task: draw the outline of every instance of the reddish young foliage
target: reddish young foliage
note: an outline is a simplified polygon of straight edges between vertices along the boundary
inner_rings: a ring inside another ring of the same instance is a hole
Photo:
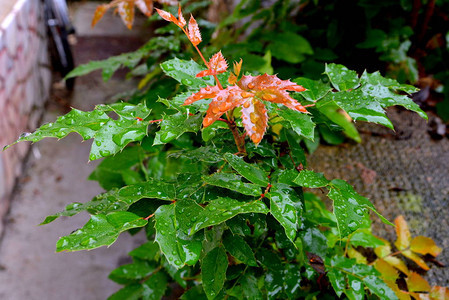
[[[228,65],[226,61],[221,52],[220,50],[219,52],[213,55],[208,64],[209,68],[209,69],[200,72],[195,76],[198,77],[202,77],[210,75],[215,75],[226,72]]]
[[[164,19],[167,21],[172,22],[178,26],[179,27],[183,29],[186,24],[186,22],[182,14],[181,7],[181,5],[179,5],[178,10],[178,20],[175,16],[170,13],[163,10],[159,9],[156,8],[157,13]]]
[[[135,10],[133,2],[122,2],[118,3],[117,8],[119,14],[123,22],[127,27],[129,29],[131,29],[133,24],[134,18],[134,10]]]
[[[193,16],[191,16],[189,21],[187,34],[189,39],[193,45],[197,46],[202,40],[200,31],[197,23]]]
[[[234,62],[233,67],[233,72],[231,72],[228,79],[228,83],[232,85],[236,83],[238,79],[241,70],[242,64],[242,59],[240,59],[239,63]]]
[[[91,24],[93,28],[104,15],[107,10],[111,8],[116,7],[117,11],[122,19],[123,23],[131,30],[133,23],[134,19],[135,5],[141,10],[141,12],[147,16],[151,16],[153,9],[153,2],[156,1],[162,4],[172,5],[176,5],[178,2],[174,0],[114,0],[110,2],[111,3],[98,5],[97,7]],[[181,22],[182,15],[179,21],[173,17],[177,22]],[[163,13],[170,15],[172,15],[162,10]],[[172,21],[169,16],[168,21]],[[184,27],[186,23],[184,19]]]
[[[97,7],[92,20],[91,26],[94,27],[98,22],[104,15],[105,13],[109,8],[110,7],[106,4],[104,4],[97,6]]]
[[[225,89],[221,89],[217,86],[209,86],[200,89],[200,91],[187,98],[184,105],[189,105],[196,101],[203,99],[212,99],[203,122],[203,126],[207,127],[220,118],[224,113],[237,107],[241,107],[243,124],[246,132],[255,144],[259,144],[266,130],[268,121],[267,111],[265,105],[261,100],[282,104],[292,109],[302,112],[307,112],[305,108],[294,99],[290,97],[288,91],[295,91],[300,92],[306,89],[288,80],[280,80],[277,76],[264,74],[257,76],[243,76],[237,85],[229,86]]]

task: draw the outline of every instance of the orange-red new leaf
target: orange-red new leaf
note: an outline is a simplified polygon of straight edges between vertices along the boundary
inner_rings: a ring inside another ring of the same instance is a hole
[[[242,109],[242,122],[246,131],[248,135],[251,139],[256,145],[260,143],[266,130],[268,123],[268,118],[267,111],[264,104],[260,101],[253,97],[245,98],[247,100],[243,102]]]
[[[245,76],[235,85],[229,86],[225,89],[221,89],[217,86],[210,86],[200,89],[200,91],[187,98],[184,105],[189,105],[196,101],[203,99],[212,99],[203,122],[203,126],[207,127],[220,118],[224,113],[237,107],[241,107],[242,111],[242,119],[245,130],[248,135],[255,144],[259,144],[262,139],[268,124],[268,119],[266,107],[262,100],[283,104],[288,107],[302,112],[306,112],[305,108],[294,99],[289,96],[287,90],[302,91],[306,89],[287,80],[283,81],[276,77],[265,74],[256,77],[250,76]]]
[[[178,23],[177,25],[182,28],[186,25],[186,22],[183,16],[181,8],[181,4],[179,4],[178,9]]]
[[[168,12],[163,10],[159,9],[156,8],[157,13],[165,20],[171,22],[172,22],[176,24],[178,21],[175,16]]]
[[[191,16],[189,21],[188,28],[188,32],[187,32],[189,40],[190,40],[193,45],[197,46],[202,40],[200,31],[197,23],[195,19]]]
[[[234,74],[238,77],[241,71],[242,63],[242,59],[240,59],[240,61],[238,63],[234,62],[233,64],[233,68]]]
[[[153,0],[135,0],[135,5],[139,8],[141,12],[147,16],[151,16],[152,15],[153,7]]]
[[[104,4],[97,6],[97,7],[95,11],[94,16],[92,20],[91,26],[94,27],[98,22],[104,15],[107,10],[109,9],[109,5],[105,4]]]
[[[200,72],[195,76],[198,77],[202,77],[211,75],[215,75],[226,72],[228,65],[226,61],[221,52],[220,50],[218,53],[214,54],[210,60],[209,59],[208,65],[209,69]]]
[[[257,97],[266,101],[282,104],[291,109],[306,113],[307,111],[298,101],[290,97],[288,91],[295,91],[300,92],[305,91],[305,88],[288,80],[280,80],[277,76],[264,74],[256,77],[250,76],[243,76],[241,80],[237,83],[242,89],[250,92],[254,92]]]
[[[131,29],[133,24],[134,18],[134,10],[135,10],[133,2],[120,2],[117,6],[118,12],[123,22],[127,27],[129,29]]]

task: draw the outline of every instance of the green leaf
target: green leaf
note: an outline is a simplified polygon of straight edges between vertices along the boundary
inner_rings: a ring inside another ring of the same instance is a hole
[[[209,126],[204,128],[203,126],[202,131],[202,137],[205,142],[208,142],[218,134],[218,130],[221,129],[228,129],[228,127],[226,123],[222,122],[214,122]],[[223,132],[223,130],[220,131]]]
[[[161,129],[156,134],[153,145],[157,145],[167,143],[180,137],[183,133],[188,132],[197,133],[201,127],[202,115],[198,114],[193,116],[188,116],[187,114],[180,112],[173,115],[166,115],[161,123]]]
[[[259,248],[256,254],[257,258],[258,261],[268,269],[270,270],[277,271],[281,270],[283,267],[282,262],[279,256],[271,251],[267,249],[263,248]]]
[[[323,174],[324,173],[317,173],[311,170],[302,170],[299,174],[294,180],[294,183],[298,184],[300,186],[308,188],[315,188],[326,187],[329,183],[330,181],[325,178]]]
[[[381,240],[373,235],[368,229],[359,229],[359,230],[353,233],[349,238],[351,245],[356,246],[354,247],[361,246],[366,248],[369,247],[374,248],[378,246],[383,246],[385,243]]]
[[[293,170],[286,169],[282,170],[278,170],[278,173],[276,174],[279,174],[277,180],[278,183],[283,183],[289,185],[294,185],[294,182],[293,182],[298,175],[299,174],[297,170]],[[273,174],[272,177],[274,177]]]
[[[376,123],[381,124],[393,130],[393,125],[386,115],[382,106],[375,97],[365,93],[363,89],[356,89],[358,90],[345,91],[329,94],[326,97],[326,99],[330,99],[336,103],[340,107],[346,111],[354,120],[359,120],[363,121]]]
[[[198,78],[196,76],[199,72],[204,70],[207,68],[197,64],[194,60],[187,61],[176,58],[162,63],[161,66],[162,70],[169,76],[173,78],[182,84],[192,89],[198,90],[199,88],[207,86],[207,85],[214,86],[215,84],[213,77],[209,76]]]
[[[91,201],[84,203],[77,203],[77,202],[67,205],[64,211],[48,216],[40,225],[47,224],[62,216],[72,216],[77,214],[82,211],[87,211],[91,214],[109,213],[115,211],[125,211],[134,203],[143,198],[150,198],[170,201],[174,200],[176,196],[176,192],[174,184],[154,180],[150,180],[145,182],[126,186],[119,190],[115,189],[96,196]],[[182,190],[178,191],[178,195],[182,196]]]
[[[254,196],[261,196],[261,190],[260,186],[252,184],[242,182],[242,177],[236,174],[232,173],[215,173],[203,178],[205,183],[210,185],[217,186],[235,191],[245,195]]]
[[[128,285],[121,289],[115,293],[108,297],[108,300],[139,300],[141,297],[143,290],[143,285],[137,283],[135,284]]]
[[[12,144],[22,141],[29,141],[36,142],[41,140],[46,137],[63,138],[72,132],[76,132],[80,134],[84,140],[94,138],[89,156],[89,160],[93,160],[112,155],[120,151],[129,143],[135,141],[141,141],[147,133],[148,122],[140,121],[135,118],[145,119],[151,111],[143,104],[134,105],[125,103],[118,103],[109,105],[100,105],[96,106],[95,110],[90,112],[84,112],[74,109],[64,116],[59,117],[54,123],[48,123],[43,125],[31,134],[24,134]],[[109,117],[105,112],[114,112],[120,117],[116,120]]]
[[[127,147],[120,152],[113,156],[108,157],[103,160],[89,176],[88,180],[95,180],[99,182],[100,186],[107,190],[110,190],[114,188],[121,188],[124,184],[124,177],[126,172],[130,171],[130,168],[143,161],[145,156],[143,148],[139,145],[132,147]]]
[[[361,142],[361,138],[359,134],[352,121],[339,111],[342,109],[333,101],[323,102],[325,103],[318,102],[316,106],[318,110],[330,120],[336,124],[343,128],[343,132],[350,138],[359,143]]]
[[[193,205],[192,200],[181,200],[168,205],[163,205],[159,207],[155,213],[156,227],[156,236],[155,240],[159,245],[163,254],[164,254],[170,264],[177,268],[181,267],[185,264],[193,265],[198,261],[202,246],[201,243],[197,236],[187,236],[184,232],[182,226],[186,226],[184,219],[179,219],[178,217],[184,214],[191,213],[196,210],[201,210],[201,207],[187,209],[186,205],[178,210],[179,203],[189,203]]]
[[[314,53],[310,44],[305,38],[300,35],[296,34],[292,32],[286,32],[284,33],[277,33],[270,35],[270,43],[268,47],[274,57],[278,59],[283,60],[290,63],[299,63],[305,60],[307,55],[311,55]]]
[[[366,228],[370,225],[370,221],[367,209],[374,211],[381,219],[385,224],[394,225],[381,215],[379,214],[371,202],[366,198],[356,193],[351,185],[344,181],[339,179],[333,179],[330,184],[330,190],[327,196],[332,199],[334,203],[334,214],[336,217],[339,230],[343,238],[360,228]]]
[[[241,175],[247,179],[251,182],[258,185],[265,187],[269,184],[269,180],[265,172],[253,164],[246,163],[242,158],[237,156],[230,153],[225,153],[224,157],[229,164]]]
[[[195,162],[202,161],[208,163],[216,163],[224,160],[223,159],[222,157],[218,152],[217,148],[209,146],[204,146],[191,150],[184,150],[169,154],[168,157],[180,158],[180,157],[184,158],[189,159]]]
[[[50,223],[56,219],[62,216],[73,216],[77,214],[82,211],[87,211],[91,214],[107,213],[115,211],[123,211],[127,210],[129,206],[133,203],[132,199],[122,198],[118,196],[118,190],[113,190],[96,196],[90,201],[85,203],[80,203],[76,202],[68,204],[63,211],[46,217],[44,221],[39,225],[44,225]]]
[[[201,273],[203,288],[206,293],[208,299],[213,299],[216,297],[223,287],[226,276],[226,271],[228,266],[228,262],[227,258],[226,253],[223,248],[217,247],[210,251],[206,255],[201,262]]]
[[[118,192],[118,197],[127,201],[133,203],[143,198],[151,198],[164,200],[171,201],[175,199],[176,193],[175,185],[171,183],[167,183],[162,181],[152,180],[148,180],[148,181],[127,186],[121,188]]]
[[[182,295],[180,299],[183,300],[207,300],[207,298],[204,292],[202,285],[196,285],[189,289]]]
[[[118,116],[117,121],[111,118],[97,131],[89,156],[89,160],[93,160],[115,154],[123,149],[128,143],[135,141],[141,141],[147,134],[148,123],[145,121],[139,121],[140,119],[144,120],[150,115],[150,110],[143,104],[133,105],[126,103],[114,103],[116,104],[97,106],[97,109],[100,109],[106,112],[115,112]]]
[[[241,278],[239,281],[240,285],[241,285],[244,299],[262,299],[263,297],[262,293],[259,288],[258,284],[258,280],[255,276],[251,274],[245,273]]]
[[[346,66],[331,63],[325,65],[325,73],[329,78],[331,82],[335,89],[339,91],[345,91],[357,88],[359,85],[360,80],[356,72],[345,67]]]
[[[297,134],[313,141],[314,139],[314,132],[315,124],[312,120],[312,117],[307,114],[302,113],[291,109],[284,110],[278,110],[278,114],[289,123],[294,132],[298,133]]]
[[[241,202],[237,200],[229,198],[218,198],[218,199],[210,201],[202,213],[198,215],[197,221],[193,225],[191,234],[192,234],[200,230],[200,229],[219,224],[239,214],[252,212],[257,213],[267,214],[268,210],[264,203],[261,201],[256,200],[251,202]]]
[[[114,243],[121,232],[134,228],[142,227],[146,225],[147,221],[132,213],[126,212],[113,212],[106,215],[92,215],[90,220],[80,229],[69,235],[59,239],[56,245],[56,252],[67,251],[89,250]]]
[[[282,269],[277,269],[279,270],[270,270],[266,273],[265,278],[265,287],[267,291],[268,297],[268,299],[282,299],[286,296],[283,297],[284,285],[285,284],[283,278]]]
[[[117,268],[110,273],[109,278],[110,279],[120,284],[127,284],[135,282],[144,278],[152,273],[156,268],[154,265],[146,261],[137,260],[130,264],[123,265]]]
[[[156,256],[156,255],[159,251],[159,247],[156,243],[152,241],[148,241],[130,252],[128,254],[132,257],[144,260],[154,260]]]
[[[310,227],[312,228],[308,228],[304,231],[300,231],[300,234],[302,238],[303,242],[304,249],[309,252],[312,253],[319,255],[320,257],[324,257],[327,253],[328,252],[327,239],[325,235],[317,228]]]
[[[235,217],[227,221],[226,224],[234,235],[248,236],[251,235],[251,230],[248,225],[247,221],[244,217],[236,216]]]
[[[362,89],[364,93],[375,98],[380,104],[384,108],[396,105],[400,105],[409,110],[416,112],[424,119],[428,119],[427,114],[421,110],[417,104],[412,99],[405,95],[400,95],[394,92],[401,91],[411,94],[419,90],[415,87],[404,84],[400,84],[395,80],[382,77],[379,72],[371,73],[365,72],[361,75]]]
[[[285,264],[284,275],[284,290],[288,297],[288,299],[298,299],[297,294],[300,290],[301,286],[301,273],[300,268],[298,265],[294,264]]]
[[[68,74],[66,75],[65,79],[85,75],[95,70],[102,69],[102,75],[104,82],[110,79],[116,70],[123,66],[130,68],[134,68],[144,57],[149,55],[149,51],[157,49],[159,50],[164,48],[168,50],[179,50],[180,41],[171,35],[166,37],[154,37],[147,42],[144,46],[133,52],[125,53],[103,60],[97,61],[90,61],[89,63],[78,66]]]
[[[306,91],[300,93],[300,95],[304,97],[307,100],[315,102],[315,101],[319,100],[328,94],[332,89],[329,84],[330,83],[324,83],[321,81],[312,80],[307,78],[300,77],[293,80],[296,83],[306,88]]]
[[[365,287],[369,289],[372,293],[376,295],[382,300],[394,299],[394,300],[398,299],[395,293],[391,289],[380,277],[380,273],[373,267],[368,265],[356,264],[355,260],[346,258],[342,256],[335,256],[329,259],[327,258],[325,262],[326,268],[331,284],[339,297],[343,292],[351,299],[364,299],[359,297],[361,296]],[[349,289],[345,289],[348,284]]]
[[[142,284],[143,288],[142,299],[149,300],[160,300],[164,296],[166,288],[167,288],[167,277],[164,273],[160,272],[158,272],[154,274]]]
[[[195,113],[199,111],[206,111],[208,107],[210,101],[206,99],[200,100],[193,103],[187,106],[183,105],[186,99],[192,95],[192,93],[188,92],[184,92],[186,93],[180,93],[175,96],[171,99],[158,98],[158,102],[165,104],[168,108],[174,109],[180,112],[185,113]]]
[[[225,248],[231,255],[245,264],[252,266],[258,266],[253,252],[250,247],[243,238],[237,235],[233,235],[228,232],[223,239],[223,244]]]
[[[288,238],[293,242],[296,236],[296,231],[298,230],[300,221],[300,216],[302,212],[302,207],[301,200],[294,190],[287,185],[279,183],[276,183],[271,187],[270,192],[266,195],[270,200],[270,212],[283,227]]]

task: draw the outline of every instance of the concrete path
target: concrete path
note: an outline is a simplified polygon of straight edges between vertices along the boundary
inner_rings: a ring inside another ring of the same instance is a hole
[[[110,271],[126,261],[127,253],[143,241],[143,236],[132,237],[124,233],[115,244],[108,248],[72,253],[55,253],[55,244],[59,237],[70,233],[84,224],[89,218],[86,213],[70,218],[61,218],[51,224],[40,227],[36,226],[48,215],[59,211],[72,202],[86,202],[102,191],[95,182],[85,180],[97,163],[87,163],[91,141],[81,143],[81,138],[73,133],[63,140],[48,139],[34,145],[26,166],[25,175],[21,179],[13,198],[10,212],[7,219],[4,235],[0,242],[0,300],[54,300],[58,299],[71,300],[105,299],[120,287],[107,278]],[[128,31],[117,18],[107,15],[93,35],[87,32],[86,21],[89,25],[92,14],[92,2],[77,6],[73,12],[75,27],[80,27],[78,41],[74,48],[76,63],[84,63],[92,59],[100,59],[138,48],[145,40],[132,31]],[[53,121],[68,108],[61,104],[68,104],[79,109],[90,110],[95,104],[107,102],[113,95],[134,88],[137,83],[124,80],[124,72],[114,77],[107,83],[103,83],[99,71],[78,79],[74,92],[71,98],[60,91],[55,90],[42,123]],[[110,32],[111,28],[119,28],[118,33]]]

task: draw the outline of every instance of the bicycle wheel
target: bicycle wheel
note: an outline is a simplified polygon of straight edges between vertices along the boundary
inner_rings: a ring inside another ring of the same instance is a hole
[[[61,16],[65,15],[68,21],[68,16],[62,11],[57,11],[58,8],[52,0],[45,0],[45,12],[47,23],[47,29],[49,40],[49,47],[53,68],[64,77],[74,68],[74,60],[70,45],[68,41],[68,36],[64,22]],[[69,78],[65,83],[68,90],[72,90],[75,82],[75,78]]]

